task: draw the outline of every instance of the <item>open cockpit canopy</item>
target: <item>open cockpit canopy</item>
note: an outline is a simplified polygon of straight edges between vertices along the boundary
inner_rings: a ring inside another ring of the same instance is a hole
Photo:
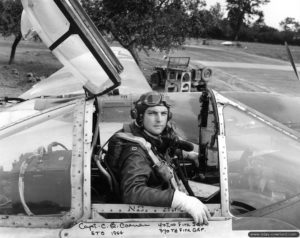
[[[25,30],[33,30],[28,27],[29,23],[46,45],[60,61],[66,67],[71,71],[75,78],[79,80],[83,87],[91,93],[96,95],[106,93],[119,85],[121,80],[120,75],[123,67],[103,38],[97,29],[76,0],[69,0],[65,1],[59,0],[50,1],[46,0],[21,0],[24,8],[23,21],[27,17],[27,24],[23,25],[23,36]]]

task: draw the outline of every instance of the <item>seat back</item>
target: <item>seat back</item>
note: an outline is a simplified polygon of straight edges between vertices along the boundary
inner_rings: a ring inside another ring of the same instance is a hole
[[[104,163],[108,173],[110,177],[111,192],[113,196],[113,200],[115,201],[119,201],[121,200],[120,189],[119,184],[114,174],[108,164],[107,161],[108,156],[105,156],[104,159]]]
[[[98,155],[94,155],[94,160],[101,175],[101,177],[104,177],[106,181],[105,185],[108,186],[108,193],[110,193],[105,196],[106,197],[105,202],[111,203],[120,201],[120,193],[119,184],[114,174],[107,161],[109,158],[108,154],[107,156],[107,151],[103,149],[103,151]],[[106,153],[101,153],[104,152]]]

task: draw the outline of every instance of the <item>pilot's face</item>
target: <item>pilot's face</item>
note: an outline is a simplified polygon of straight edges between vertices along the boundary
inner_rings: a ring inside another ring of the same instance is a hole
[[[151,133],[155,135],[158,135],[162,133],[166,126],[168,117],[168,111],[167,107],[163,106],[153,106],[155,107],[151,107],[147,108],[144,114],[143,121],[143,125],[146,130]]]

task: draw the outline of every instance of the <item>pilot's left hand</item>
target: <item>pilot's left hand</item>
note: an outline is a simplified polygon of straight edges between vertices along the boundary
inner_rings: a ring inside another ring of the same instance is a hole
[[[184,210],[185,211],[191,215],[196,223],[209,225],[208,224],[208,220],[212,217],[211,216],[207,207],[207,206],[195,197],[186,195],[186,194],[178,190],[175,190],[171,206],[172,208]]]
[[[192,152],[184,152],[184,158],[190,160],[194,161],[196,167],[198,168],[199,166],[198,153],[194,151],[190,151]]]

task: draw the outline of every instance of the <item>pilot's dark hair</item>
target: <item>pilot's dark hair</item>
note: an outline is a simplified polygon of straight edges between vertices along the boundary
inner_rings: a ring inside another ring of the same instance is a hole
[[[142,127],[143,117],[145,112],[147,108],[157,106],[163,106],[167,107],[168,111],[168,121],[172,118],[172,114],[170,111],[170,104],[167,102],[164,94],[153,91],[142,94],[138,100],[134,102],[134,106],[131,110],[131,115],[132,119],[135,119],[137,124]]]

